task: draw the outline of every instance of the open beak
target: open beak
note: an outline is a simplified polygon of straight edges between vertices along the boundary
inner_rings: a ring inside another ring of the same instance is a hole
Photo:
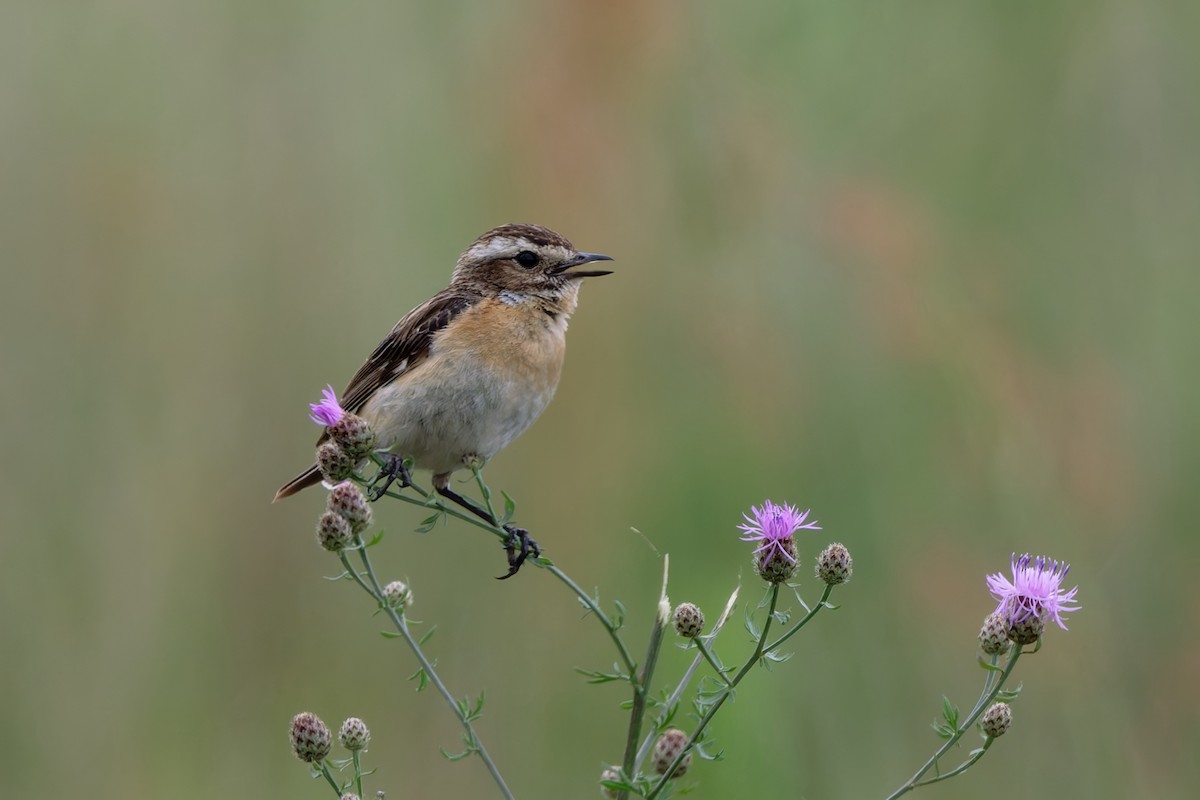
[[[551,275],[562,275],[567,278],[578,278],[602,276],[612,274],[612,270],[578,270],[566,273],[568,269],[585,264],[600,261],[613,261],[611,257],[603,254],[580,252],[575,257],[548,271]]]

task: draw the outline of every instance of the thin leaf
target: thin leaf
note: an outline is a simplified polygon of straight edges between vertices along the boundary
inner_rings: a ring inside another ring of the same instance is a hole
[[[504,508],[500,524],[502,525],[511,521],[515,513],[516,508],[516,504],[512,497],[506,492],[502,490],[501,493],[504,499]]]

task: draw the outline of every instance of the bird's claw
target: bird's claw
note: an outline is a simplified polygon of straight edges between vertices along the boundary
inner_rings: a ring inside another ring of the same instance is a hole
[[[496,579],[502,580],[507,579],[515,575],[530,556],[537,558],[542,554],[535,540],[531,538],[526,530],[506,523],[502,528],[509,533],[503,546],[506,552],[509,568],[506,574]]]
[[[406,463],[404,458],[390,453],[383,455],[384,462],[368,490],[368,496],[371,501],[376,501],[384,495],[395,481],[399,480],[402,489],[413,485],[411,472]],[[382,485],[378,485],[381,478],[383,481]]]

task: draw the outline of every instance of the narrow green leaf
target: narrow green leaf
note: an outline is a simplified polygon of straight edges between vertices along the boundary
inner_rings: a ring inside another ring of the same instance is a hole
[[[504,508],[502,518],[500,524],[502,525],[511,521],[515,514],[516,504],[512,497],[506,492],[502,490],[501,493],[504,499]]]

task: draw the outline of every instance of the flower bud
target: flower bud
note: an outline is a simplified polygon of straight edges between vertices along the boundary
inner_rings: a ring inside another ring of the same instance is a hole
[[[1000,612],[992,612],[985,620],[979,634],[980,648],[986,655],[997,655],[1002,654],[1008,650],[1009,644],[1010,629],[1005,615]]]
[[[315,715],[308,712],[302,712],[294,717],[291,723],[290,734],[291,745],[294,753],[300,760],[310,763],[315,763],[323,760],[329,755],[331,748],[331,735],[329,730],[322,720]]]
[[[338,740],[343,747],[350,751],[363,750],[370,741],[370,732],[366,725],[360,718],[350,717],[344,721],[339,731]]]
[[[702,611],[695,605],[691,603],[682,603],[674,610],[674,626],[678,635],[687,639],[692,639],[699,635],[703,629],[705,621]]]
[[[658,774],[665,774],[680,753],[684,751],[688,744],[688,739],[685,732],[676,728],[672,728],[665,731],[655,744],[652,759],[654,771]],[[675,778],[682,777],[691,765],[692,755],[689,751],[670,777]]]
[[[322,547],[331,552],[341,551],[353,542],[353,536],[349,522],[342,516],[332,511],[326,511],[320,516],[317,527],[317,538]]]
[[[1036,643],[1041,637],[1044,631],[1045,621],[1042,617],[1035,615],[1030,615],[1018,622],[1012,622],[1009,637],[1019,645],[1027,645]]]
[[[852,575],[852,559],[846,547],[840,543],[832,543],[823,550],[818,557],[816,567],[816,575],[830,587],[848,582]]]
[[[364,495],[357,485],[349,482],[343,482],[334,487],[329,493],[327,503],[328,509],[344,517],[349,524],[353,534],[359,534],[371,525],[373,517],[371,508]]]
[[[359,795],[349,792],[341,795],[340,800],[360,800]]]
[[[768,583],[777,584],[787,581],[794,575],[797,569],[795,540],[790,537],[775,540],[773,547],[760,550],[754,556],[754,568],[758,575]]]
[[[621,776],[620,771],[615,767],[607,767],[601,772],[600,781],[621,781]],[[610,800],[615,800],[618,796],[618,791],[601,783],[601,796]]]
[[[996,702],[985,711],[980,721],[981,728],[984,734],[991,738],[999,737],[1005,733],[1011,725],[1012,719],[1011,707],[1005,702]]]
[[[355,464],[370,455],[376,445],[376,435],[365,420],[351,413],[345,413],[339,421],[327,429],[331,437]]]
[[[413,604],[414,598],[412,591],[404,582],[397,580],[388,583],[384,588],[384,595],[388,605],[402,612]]]
[[[351,459],[341,447],[332,441],[327,441],[320,444],[317,449],[317,462],[323,478],[328,483],[334,484],[344,481],[350,477],[355,466],[355,461]]]

